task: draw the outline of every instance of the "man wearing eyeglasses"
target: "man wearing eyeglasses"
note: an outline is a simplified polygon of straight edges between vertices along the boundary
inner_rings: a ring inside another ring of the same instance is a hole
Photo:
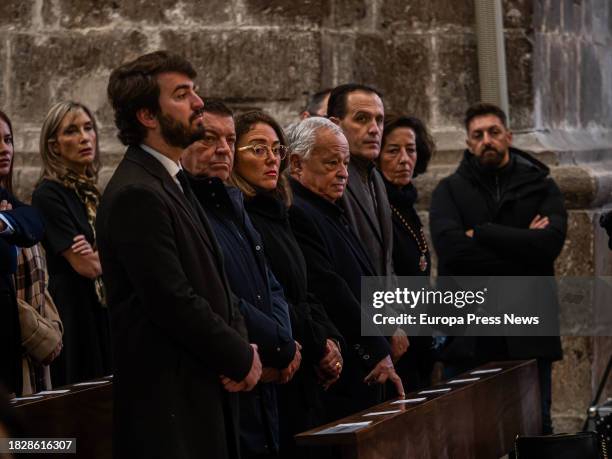
[[[207,131],[201,140],[195,142],[186,149],[181,159],[182,164],[187,173],[189,184],[207,216],[223,253],[226,273],[233,293],[238,297],[240,311],[244,316],[250,341],[258,345],[264,371],[260,383],[252,392],[240,394],[240,420],[241,454],[243,458],[273,456],[278,449],[279,437],[278,414],[274,382],[284,383],[289,381],[300,366],[301,359],[300,346],[292,337],[288,307],[282,288],[268,267],[263,252],[261,238],[252,225],[245,211],[240,189],[226,185],[232,170],[236,136],[232,111],[219,100],[207,99],[204,103],[203,121]],[[233,381],[223,380],[227,388],[232,387]]]

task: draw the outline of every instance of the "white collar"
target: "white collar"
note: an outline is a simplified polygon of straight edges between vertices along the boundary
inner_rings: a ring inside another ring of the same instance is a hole
[[[151,147],[144,144],[140,144],[140,147],[145,151],[150,154],[162,164],[172,178],[177,182],[176,175],[182,168],[179,163],[175,162],[171,159],[164,155],[160,153]]]

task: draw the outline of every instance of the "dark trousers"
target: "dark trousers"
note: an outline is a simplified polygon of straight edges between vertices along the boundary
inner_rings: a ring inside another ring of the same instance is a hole
[[[552,361],[547,359],[538,359],[538,372],[540,388],[542,421],[542,433],[545,435],[553,434],[553,427],[551,415],[552,393]]]

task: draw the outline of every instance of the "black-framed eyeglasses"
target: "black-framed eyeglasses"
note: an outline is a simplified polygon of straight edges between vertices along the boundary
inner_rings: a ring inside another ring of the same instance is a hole
[[[282,160],[286,157],[288,152],[288,148],[284,145],[278,145],[273,147],[263,144],[257,144],[255,145],[249,145],[238,148],[237,151],[240,152],[247,150],[251,150],[254,155],[261,158],[265,157],[267,154],[272,153],[272,155]]]

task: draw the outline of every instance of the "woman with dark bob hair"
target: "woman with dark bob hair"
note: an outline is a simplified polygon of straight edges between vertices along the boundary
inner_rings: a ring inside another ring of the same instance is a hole
[[[384,179],[392,211],[394,232],[394,247],[393,258],[395,273],[400,276],[430,275],[430,253],[421,222],[414,207],[418,194],[411,180],[424,172],[435,150],[435,144],[425,125],[417,118],[406,116],[391,116],[385,119],[381,152],[378,159],[378,166]]]
[[[296,449],[292,435],[313,427],[323,422],[322,407],[319,395],[322,388],[327,388],[339,378],[343,363],[340,348],[341,336],[328,317],[323,307],[307,289],[306,262],[289,224],[288,209],[291,202],[291,194],[284,171],[289,163],[285,136],[281,127],[273,118],[261,111],[252,111],[236,117],[236,151],[231,181],[245,194],[245,205],[252,222],[263,239],[266,258],[275,276],[283,287],[289,307],[293,336],[302,346],[303,362],[294,379],[278,388],[278,398],[280,429],[280,457],[301,457],[304,451]]]
[[[40,151],[43,165],[40,180],[33,194],[33,204],[43,215],[46,231],[43,243],[46,253],[49,272],[49,290],[57,306],[64,325],[64,350],[52,367],[53,384],[62,385],[100,377],[111,372],[109,321],[100,262],[96,245],[95,222],[100,195],[96,185],[100,163],[100,156],[97,126],[92,113],[85,105],[75,102],[60,102],[51,107],[44,121],[40,136]]]
[[[395,272],[398,276],[430,276],[431,262],[430,253],[421,221],[415,209],[415,204],[418,194],[412,180],[418,175],[424,173],[431,158],[435,151],[435,144],[424,123],[415,117],[390,115],[385,119],[381,152],[378,159],[378,166],[383,176],[392,212],[393,228],[393,260]],[[401,378],[406,390],[416,390],[430,385],[430,376],[433,366],[432,341],[430,337],[412,337],[408,351],[396,363],[396,369]]]

